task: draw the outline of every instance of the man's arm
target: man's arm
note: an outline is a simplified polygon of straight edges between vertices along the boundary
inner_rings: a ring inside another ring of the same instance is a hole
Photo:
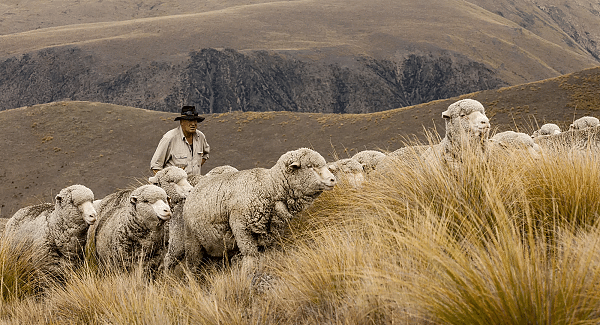
[[[151,160],[150,166],[151,170],[155,173],[164,168],[167,161],[170,156],[170,138],[165,135],[161,139],[153,156]]]

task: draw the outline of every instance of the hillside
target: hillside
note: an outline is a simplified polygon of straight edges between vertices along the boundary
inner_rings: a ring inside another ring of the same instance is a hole
[[[99,198],[119,188],[123,188],[144,180],[150,175],[149,161],[162,134],[178,124],[172,120],[178,114],[152,111],[104,103],[64,101],[19,108],[0,112],[0,121],[5,127],[0,130],[0,150],[5,158],[0,164],[0,217],[9,217],[20,207],[41,202],[49,202],[60,189],[74,183],[81,183],[91,188]],[[281,154],[288,150],[304,147],[314,148],[330,161],[337,157],[344,158],[364,149],[394,150],[402,146],[404,141],[417,137],[423,141],[423,130],[436,128],[441,135],[444,128],[440,113],[457,98],[452,98],[404,108],[369,114],[327,114],[276,112],[235,112],[223,114],[211,114],[199,125],[211,146],[212,154],[204,169],[204,173],[217,166],[228,164],[240,169],[272,166]],[[548,122],[556,123],[564,129],[573,119],[586,115],[600,116],[600,67],[543,81],[464,95],[480,101],[485,105],[493,127],[496,131],[519,130],[531,133],[536,126]]]
[[[598,3],[582,0],[568,5],[552,1],[469,1],[450,0],[405,1],[379,0],[366,2],[357,0],[235,1],[173,1],[165,2],[118,0],[100,2],[60,0],[42,2],[32,1],[5,1],[0,7],[0,71],[0,110],[63,100],[103,102],[170,112],[182,104],[195,104],[208,113],[235,111],[278,111],[354,113],[376,112],[508,85],[513,85],[555,77],[598,65],[600,33]]]

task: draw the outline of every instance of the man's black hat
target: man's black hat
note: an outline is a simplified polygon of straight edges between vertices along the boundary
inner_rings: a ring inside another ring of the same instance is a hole
[[[183,106],[181,110],[181,116],[176,117],[173,121],[183,120],[181,119],[188,120],[197,120],[198,122],[202,122],[205,118],[198,115],[196,111],[195,106]]]

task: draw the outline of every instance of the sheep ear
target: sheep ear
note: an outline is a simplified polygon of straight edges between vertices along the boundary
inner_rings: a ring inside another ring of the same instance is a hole
[[[289,166],[290,168],[295,169],[299,169],[301,166],[299,161],[295,161],[289,164]]]
[[[55,198],[55,201],[60,204],[62,204],[63,197],[59,194],[57,194]]]
[[[337,166],[334,164],[330,164],[327,166],[330,171],[337,171]]]
[[[447,110],[443,112],[442,113],[442,118],[446,119],[450,119],[451,117],[451,115],[449,111]]]
[[[158,184],[158,178],[155,176],[151,176],[153,177],[149,177],[148,181],[153,184],[156,185]]]
[[[138,198],[135,196],[131,196],[130,199],[130,203],[134,205],[136,205],[138,201]]]

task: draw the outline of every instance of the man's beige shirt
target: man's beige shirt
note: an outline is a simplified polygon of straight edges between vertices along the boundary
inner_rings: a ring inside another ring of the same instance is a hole
[[[193,146],[190,146],[186,139],[180,126],[165,133],[159,143],[151,161],[151,169],[156,170],[160,170],[169,166],[176,166],[185,170],[190,175],[195,174],[200,175],[202,159],[208,159],[210,148],[203,133],[197,130],[193,138]],[[190,150],[193,148],[193,152]]]

